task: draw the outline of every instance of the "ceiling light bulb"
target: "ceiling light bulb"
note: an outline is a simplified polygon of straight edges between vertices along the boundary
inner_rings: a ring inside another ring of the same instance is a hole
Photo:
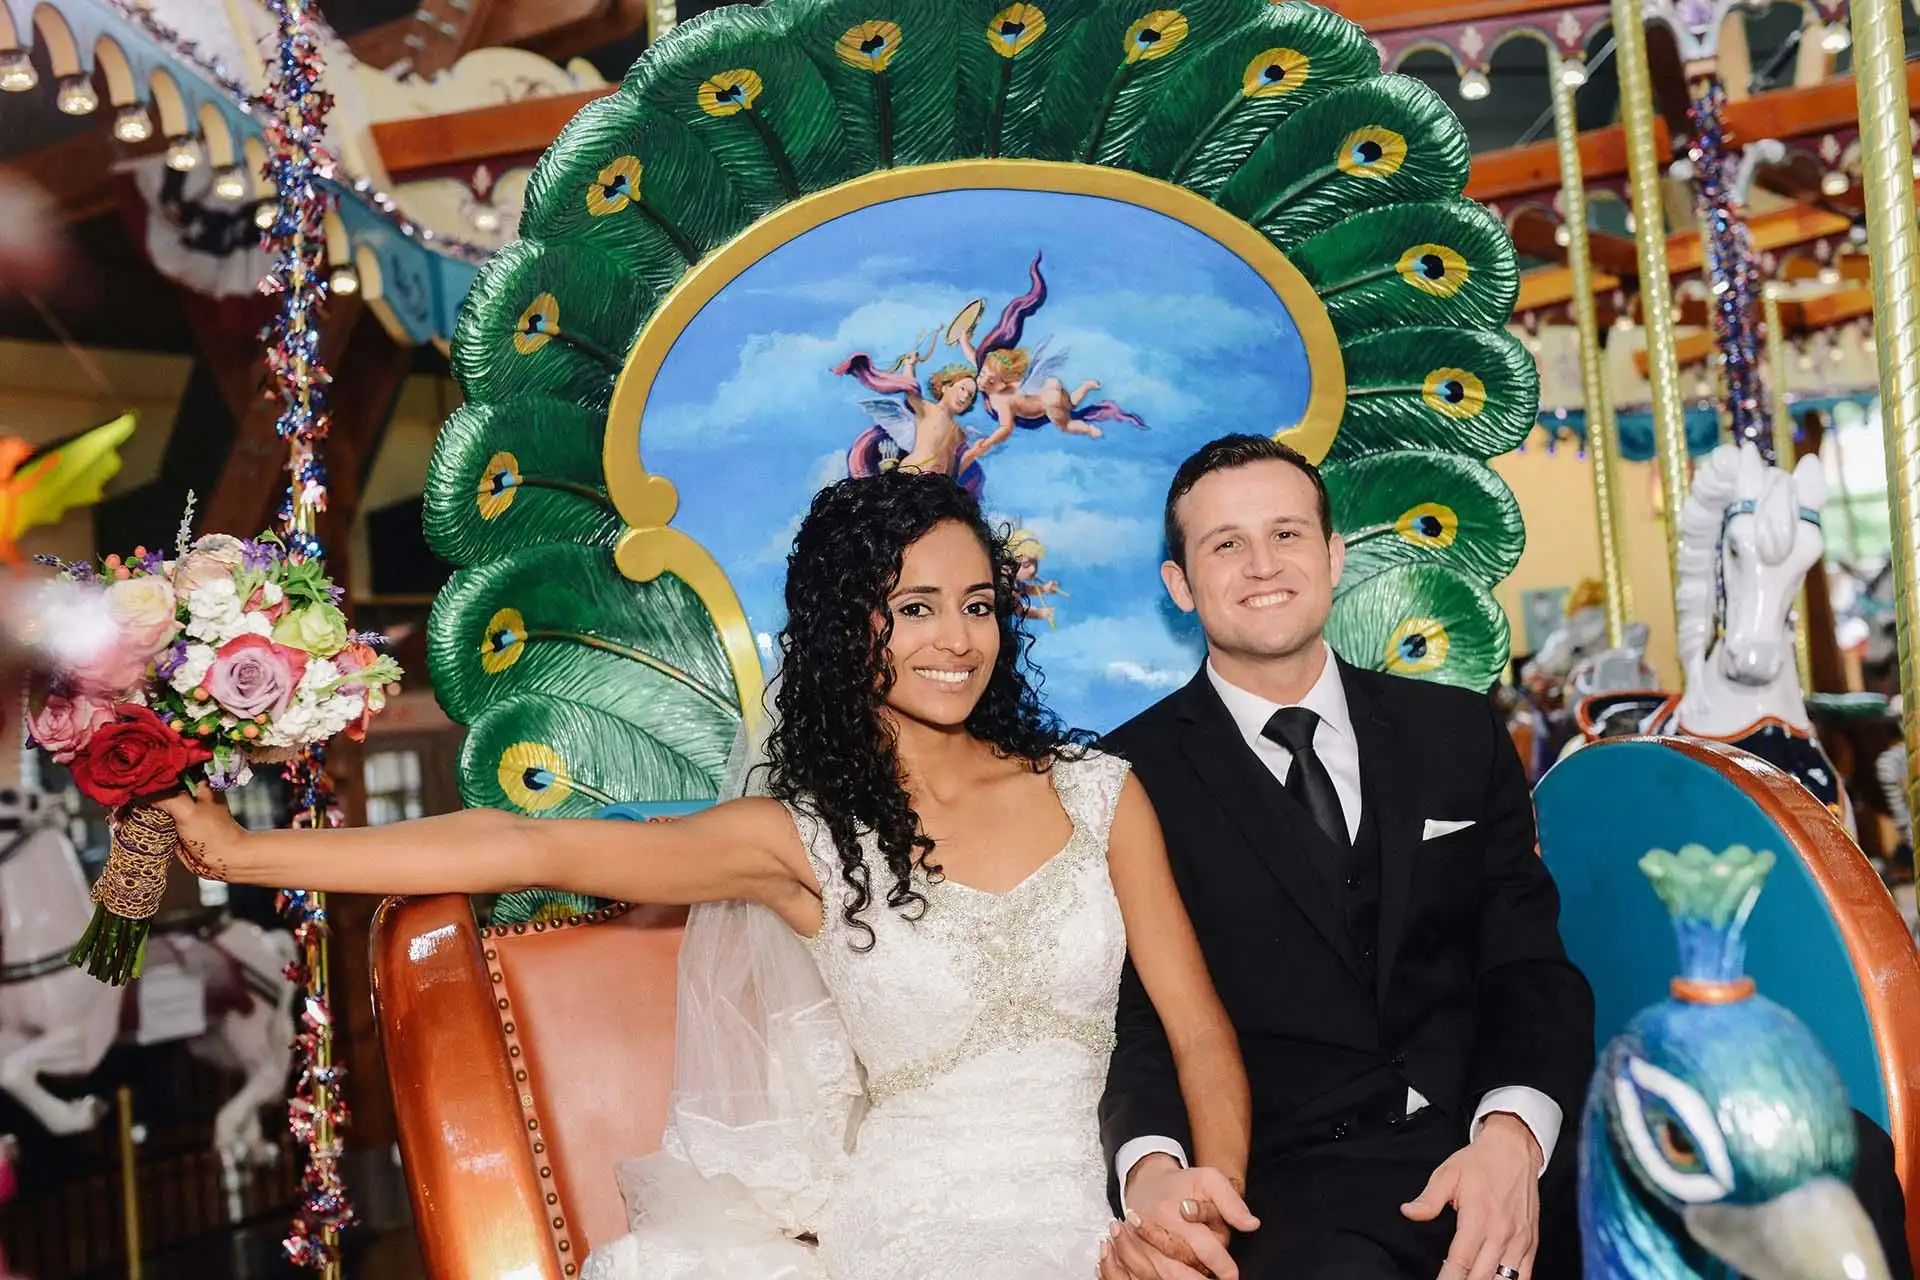
[[[147,141],[152,135],[152,126],[144,107],[137,103],[121,108],[117,115],[113,129],[115,138],[123,143],[135,144]]]
[[[1821,179],[1820,188],[1823,194],[1829,197],[1836,197],[1846,194],[1852,184],[1846,173],[1836,170],[1829,170]]]
[[[1826,53],[1837,54],[1848,49],[1851,43],[1851,35],[1848,26],[1841,22],[1834,22],[1826,26],[1821,37],[1821,47]]]
[[[26,50],[18,48],[0,51],[0,91],[13,92],[24,92],[32,90],[38,83],[38,75]]]
[[[1571,244],[1572,234],[1570,227],[1563,223],[1556,226],[1554,234],[1554,238],[1557,245],[1564,248]]]
[[[200,160],[198,149],[190,137],[172,139],[166,153],[165,162],[168,168],[178,172],[187,172],[196,168]]]
[[[1462,98],[1471,101],[1483,100],[1491,94],[1491,83],[1486,74],[1476,67],[1461,75],[1459,90]]]
[[[475,206],[470,216],[470,221],[477,231],[489,234],[496,232],[500,229],[502,221],[498,210],[492,203],[482,203]]]
[[[1841,282],[1841,273],[1837,266],[1831,265],[1826,265],[1819,270],[1818,277],[1820,284],[1831,287],[1837,285]]]
[[[98,108],[99,97],[88,77],[76,75],[63,78],[59,83],[56,100],[58,108],[62,113],[72,116],[82,116],[90,114]]]
[[[263,201],[255,209],[254,219],[257,227],[263,231],[272,228],[277,218],[277,210],[274,201]]]
[[[1579,88],[1588,82],[1588,67],[1583,57],[1573,57],[1563,60],[1560,70],[1561,83],[1571,88]]]
[[[244,199],[249,192],[245,176],[236,166],[227,166],[218,170],[214,178],[213,185],[214,194],[222,199],[236,201]]]
[[[351,265],[342,264],[334,268],[330,274],[328,282],[329,291],[335,295],[344,296],[355,294],[359,291],[359,281],[355,270]]]

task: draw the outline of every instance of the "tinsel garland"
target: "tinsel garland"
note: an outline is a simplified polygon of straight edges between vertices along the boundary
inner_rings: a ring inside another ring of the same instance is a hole
[[[281,406],[275,429],[289,449],[289,486],[279,517],[288,550],[297,560],[321,557],[314,519],[327,505],[327,475],[317,451],[329,428],[325,391],[330,379],[319,355],[318,311],[326,299],[324,218],[330,207],[333,159],[324,146],[324,124],[332,99],[319,85],[323,64],[312,0],[268,0],[278,25],[279,50],[261,112],[270,150],[265,172],[278,194],[273,221],[262,233],[275,264],[260,288],[281,298],[281,307],[264,335],[275,400]],[[338,1275],[340,1232],[354,1217],[340,1172],[341,1135],[349,1119],[340,1088],[343,1069],[335,1063],[327,960],[329,927],[324,895],[295,890],[281,893],[280,906],[291,923],[300,954],[288,974],[305,991],[297,1040],[299,1072],[289,1109],[290,1130],[307,1151],[301,1202],[283,1247],[294,1264]],[[320,749],[287,765],[296,827],[338,826],[341,819]]]
[[[1728,151],[1723,115],[1727,95],[1718,77],[1707,77],[1692,83],[1688,111],[1691,133],[1689,152],[1703,225],[1703,268],[1710,286],[1714,332],[1724,376],[1732,432],[1736,441],[1752,441],[1766,458],[1772,455],[1772,428],[1764,397],[1758,312],[1760,282],[1755,252],[1737,189],[1737,156]]]

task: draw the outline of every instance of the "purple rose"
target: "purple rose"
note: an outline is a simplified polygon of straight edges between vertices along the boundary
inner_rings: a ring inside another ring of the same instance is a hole
[[[307,655],[278,645],[265,637],[250,634],[237,637],[219,650],[203,684],[224,710],[244,720],[263,714],[278,714],[289,704],[307,665]]]

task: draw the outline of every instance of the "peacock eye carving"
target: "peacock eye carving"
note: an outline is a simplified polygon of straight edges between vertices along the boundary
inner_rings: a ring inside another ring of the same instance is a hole
[[[1638,1169],[1656,1189],[1685,1204],[1702,1204],[1718,1201],[1731,1192],[1735,1180],[1724,1140],[1707,1102],[1690,1086],[1672,1074],[1638,1058],[1628,1058],[1624,1071],[1613,1082],[1618,1122]]]

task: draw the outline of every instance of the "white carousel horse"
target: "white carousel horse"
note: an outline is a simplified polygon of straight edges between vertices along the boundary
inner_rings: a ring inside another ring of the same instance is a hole
[[[97,1066],[121,1030],[124,1002],[138,989],[109,987],[66,963],[66,954],[83,933],[93,909],[83,871],[58,812],[40,812],[42,796],[0,791],[0,1086],[56,1136],[92,1129],[106,1110],[101,1098],[62,1100],[42,1087],[40,1076],[84,1076]],[[148,969],[170,959],[204,982],[208,1000],[206,1031],[188,1045],[194,1056],[244,1074],[242,1086],[221,1108],[214,1122],[215,1147],[229,1167],[269,1160],[273,1152],[259,1121],[259,1108],[284,1097],[290,1065],[294,985],[283,972],[296,956],[291,936],[230,920],[209,937],[155,934],[148,943]]]
[[[1828,494],[1819,459],[1803,458],[1792,472],[1768,464],[1751,443],[1722,445],[1699,463],[1682,512],[1676,603],[1679,657],[1687,677],[1683,696],[1599,695],[1581,703],[1580,722],[1586,740],[1626,733],[1686,736],[1725,742],[1757,754],[1796,776],[1852,830],[1852,815],[1845,789],[1815,736],[1796,669],[1792,615],[1805,575],[1823,556],[1821,513]]]

